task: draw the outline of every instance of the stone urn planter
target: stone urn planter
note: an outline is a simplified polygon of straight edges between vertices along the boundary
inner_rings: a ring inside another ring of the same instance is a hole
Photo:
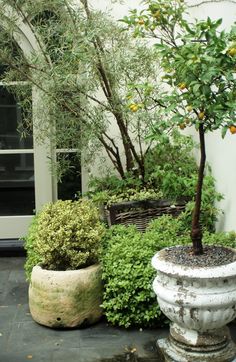
[[[166,250],[171,248],[166,248],[157,253],[152,260],[152,265],[157,271],[157,275],[154,281],[153,286],[160,307],[164,314],[171,320],[170,333],[169,338],[158,340],[157,345],[164,361],[189,362],[193,361],[196,362],[225,362],[236,361],[236,351],[235,346],[231,339],[227,325],[230,322],[236,317],[236,261],[230,262],[229,264],[212,267],[195,267],[176,264],[166,259]]]
[[[43,269],[39,266],[35,266],[32,271],[31,280],[29,288],[29,306],[31,314],[34,320],[42,325],[54,328],[70,328],[88,325],[96,322],[102,317],[102,310],[100,306],[102,301],[102,291],[101,270],[100,265],[94,265],[77,270],[55,271]]]

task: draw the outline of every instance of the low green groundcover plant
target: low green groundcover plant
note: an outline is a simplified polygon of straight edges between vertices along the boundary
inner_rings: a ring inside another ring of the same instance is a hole
[[[51,270],[64,270],[77,269],[91,265],[97,262],[99,257],[100,243],[102,237],[104,233],[104,228],[99,219],[99,214],[97,209],[91,201],[83,199],[73,202],[69,200],[64,201],[60,200],[54,203],[50,203],[44,206],[42,210],[35,217],[25,238],[25,248],[27,251],[27,258],[25,268],[27,277],[29,280],[33,266],[40,263],[45,268]]]
[[[191,243],[189,231],[185,226],[180,219],[165,215],[152,222],[147,230],[144,234],[139,233],[134,226],[127,227],[120,225],[114,226],[107,231],[103,240],[103,249],[102,258],[104,289],[103,309],[107,319],[111,324],[125,327],[127,328],[132,326],[149,327],[160,325],[167,322],[157,303],[155,294],[152,289],[152,285],[156,272],[151,265],[151,259],[155,253],[165,247],[177,245],[186,245]],[[204,245],[209,244],[221,244],[232,247],[236,247],[236,233],[209,233],[207,230],[204,235]]]

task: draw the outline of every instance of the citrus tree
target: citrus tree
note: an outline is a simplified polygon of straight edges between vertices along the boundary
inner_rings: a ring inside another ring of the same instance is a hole
[[[122,31],[121,27],[107,14],[93,10],[87,0],[80,0],[76,6],[71,0],[1,0],[0,18],[4,21],[5,29],[0,31],[0,42],[1,46],[0,63],[5,65],[5,70],[1,75],[1,81],[7,84],[22,79],[38,89],[43,99],[38,118],[38,135],[43,141],[47,136],[58,148],[78,149],[78,156],[82,152],[85,163],[92,162],[101,151],[105,151],[118,175],[123,179],[129,174],[136,173],[143,182],[145,178],[145,156],[152,142],[144,141],[154,121],[158,118],[164,129],[166,127],[158,115],[158,105],[150,99],[146,102],[147,96],[158,87],[154,74],[158,74],[158,64],[152,60],[154,56],[154,51]],[[26,59],[20,51],[13,51],[14,38],[19,38],[17,31],[18,18],[19,16],[33,33],[41,54],[34,54]],[[31,92],[27,95],[23,86],[14,90],[21,101],[22,107],[31,107]],[[7,21],[6,16],[9,12],[9,6],[13,9],[12,18]],[[23,114],[32,116],[26,110]],[[29,123],[33,120],[29,118]]]
[[[191,237],[193,245],[193,251],[195,255],[203,253],[202,234],[200,219],[202,192],[206,158],[205,137],[206,132],[210,132],[220,129],[223,138],[228,130],[234,135],[236,131],[236,28],[235,24],[228,32],[219,29],[222,19],[214,21],[210,18],[190,23],[186,21],[186,7],[183,0],[172,0],[168,2],[161,0],[145,0],[143,11],[132,10],[130,16],[126,16],[123,20],[137,37],[150,37],[155,39],[155,47],[157,56],[161,61],[162,70],[161,75],[162,79],[166,84],[166,91],[161,99],[156,100],[163,108],[162,112],[170,117],[170,121],[183,129],[190,126],[194,126],[199,135],[200,147],[200,159],[194,209],[192,217]]]

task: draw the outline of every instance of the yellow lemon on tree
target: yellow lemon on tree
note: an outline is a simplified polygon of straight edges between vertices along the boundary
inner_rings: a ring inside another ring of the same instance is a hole
[[[232,134],[236,134],[236,126],[235,125],[231,125],[229,128],[229,129],[231,133]]]
[[[136,104],[131,104],[129,107],[132,112],[136,112],[138,109],[138,105]]]
[[[236,47],[233,47],[228,50],[228,54],[233,57],[236,55]]]
[[[154,18],[159,19],[161,15],[161,11],[159,10],[157,10],[153,15]]]
[[[182,82],[183,83],[179,83],[178,86],[179,89],[182,90],[186,89],[187,86],[186,83]]]
[[[139,25],[144,25],[144,23],[145,23],[143,19],[140,19],[138,22]]]
[[[203,111],[201,111],[198,115],[199,120],[203,120],[205,116],[205,112]]]
[[[186,128],[186,124],[185,123],[181,123],[180,125],[179,123],[179,127],[182,131],[183,130]]]
[[[186,108],[187,111],[190,112],[194,109],[193,108],[191,105],[188,105]]]

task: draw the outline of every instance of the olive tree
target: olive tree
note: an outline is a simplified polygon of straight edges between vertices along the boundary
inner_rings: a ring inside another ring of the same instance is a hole
[[[0,17],[4,18],[9,6],[21,17],[34,34],[40,52],[27,59],[13,46],[17,31],[16,27],[17,17],[8,20],[7,28],[0,32],[0,42],[1,46],[0,63],[6,65],[0,79],[7,84],[13,80],[25,80],[39,90],[43,100],[39,109],[41,122],[37,125],[41,140],[49,136],[55,147],[77,149],[79,154],[83,153],[86,163],[94,159],[101,149],[105,150],[114,168],[122,179],[135,172],[144,183],[145,175],[145,157],[153,141],[146,141],[146,137],[152,127],[153,123],[158,121],[161,130],[160,135],[166,130],[165,118],[159,114],[159,105],[150,98],[150,94],[159,92],[157,78],[159,71],[159,65],[154,59],[155,53],[152,49],[123,31],[120,24],[112,20],[111,16],[91,9],[87,0],[81,0],[76,7],[70,0],[1,0]],[[29,111],[31,94],[22,87],[17,86],[14,90],[25,112],[26,121],[31,124],[31,115]]]

